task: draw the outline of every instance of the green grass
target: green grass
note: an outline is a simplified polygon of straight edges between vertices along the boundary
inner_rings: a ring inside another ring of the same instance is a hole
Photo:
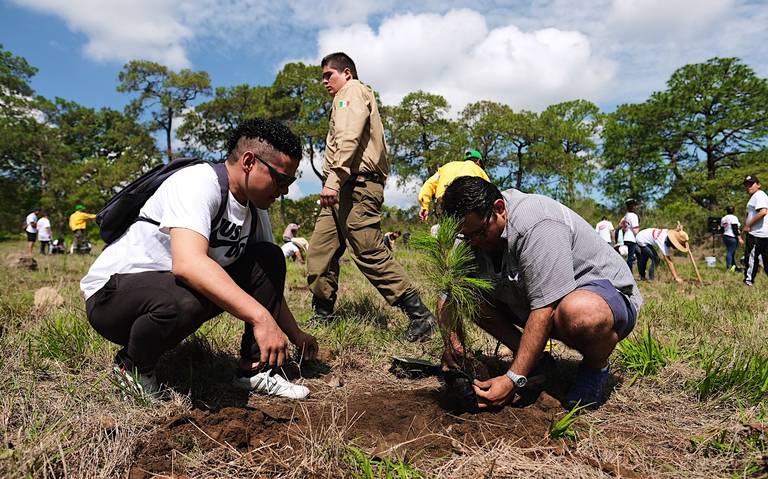
[[[746,352],[730,347],[724,347],[705,354],[701,362],[701,366],[704,371],[704,377],[699,381],[693,383],[699,399],[719,398],[724,401],[736,400],[745,401],[752,405],[764,405],[768,399],[768,355],[755,352]]]
[[[411,465],[405,462],[383,458],[369,458],[359,449],[353,446],[349,446],[349,463],[352,469],[352,476],[358,479],[422,479],[424,475]]]
[[[578,439],[578,433],[573,427],[578,418],[581,411],[591,406],[590,404],[580,405],[577,404],[567,413],[559,419],[550,423],[549,434],[549,438],[556,440],[569,440],[574,441]]]
[[[631,385],[639,377],[643,377],[653,375],[659,372],[665,365],[677,358],[677,352],[675,346],[664,346],[654,337],[649,326],[647,326],[641,335],[633,334],[620,342],[616,348],[616,353],[619,361],[623,367],[634,374],[629,383]]]

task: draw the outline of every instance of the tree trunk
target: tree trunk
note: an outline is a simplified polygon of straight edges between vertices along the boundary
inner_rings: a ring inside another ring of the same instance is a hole
[[[173,155],[171,143],[172,139],[172,127],[173,109],[169,108],[168,111],[168,120],[165,128],[166,132],[167,148],[167,155],[169,164],[173,159]]]
[[[520,191],[522,186],[523,173],[523,169],[522,165],[523,161],[523,156],[522,152],[519,148],[517,152],[518,166],[516,176],[516,184],[515,188]]]

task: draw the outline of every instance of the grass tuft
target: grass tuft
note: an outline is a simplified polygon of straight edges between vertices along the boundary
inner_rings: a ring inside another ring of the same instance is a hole
[[[753,405],[766,405],[768,390],[768,356],[755,352],[747,352],[731,347],[724,347],[705,355],[701,363],[704,373],[704,378],[695,384],[698,398],[704,400],[709,398],[718,397],[722,400],[735,400],[745,401]]]
[[[629,383],[630,386],[638,377],[643,377],[653,375],[657,373],[671,361],[677,357],[677,349],[673,346],[663,346],[652,334],[649,325],[639,338],[635,334],[624,339],[617,345],[616,349],[620,363],[628,370],[635,373]]]
[[[569,440],[574,441],[578,439],[578,432],[573,427],[581,411],[586,408],[591,406],[591,404],[580,405],[576,404],[569,412],[559,419],[551,423],[549,430],[549,435],[551,439],[558,440]]]
[[[349,462],[352,469],[353,477],[361,479],[416,479],[423,478],[424,475],[408,463],[384,458],[369,458],[359,449],[353,446],[349,446]]]

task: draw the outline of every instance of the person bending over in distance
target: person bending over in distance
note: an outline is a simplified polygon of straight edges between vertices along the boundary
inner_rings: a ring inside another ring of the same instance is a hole
[[[296,237],[285,243],[281,248],[285,259],[290,259],[295,262],[297,261],[301,264],[304,264],[306,259],[306,252],[308,249],[308,241],[305,239],[300,237]]]
[[[315,338],[300,329],[284,298],[286,265],[279,247],[273,243],[269,218],[265,210],[282,194],[287,194],[302,155],[299,139],[284,126],[271,120],[251,119],[236,127],[228,142],[227,158],[224,164],[198,164],[184,168],[167,178],[141,208],[140,217],[152,220],[134,222],[124,235],[103,250],[79,285],[85,297],[88,321],[99,334],[122,347],[115,357],[114,371],[120,382],[154,396],[161,392],[154,371],[161,355],[195,332],[202,324],[226,311],[245,323],[240,346],[240,358],[233,383],[236,387],[291,398],[304,398],[310,393],[306,387],[292,384],[274,372],[289,356],[289,340],[308,358],[314,357],[318,348]],[[228,184],[227,204],[216,224],[210,224],[217,216],[222,199],[219,179],[224,168]]]
[[[384,234],[384,245],[391,251],[395,251],[397,239],[401,236],[400,230],[392,232],[388,232]]]
[[[638,263],[638,271],[641,280],[655,280],[655,271],[660,261],[654,245],[658,248],[675,281],[679,283],[683,283],[682,279],[677,272],[671,257],[672,252],[671,248],[674,248],[684,253],[688,253],[689,249],[689,238],[687,233],[683,229],[682,225],[679,222],[676,229],[670,229],[648,228],[641,230],[636,236]],[[650,269],[646,278],[646,269],[650,259]]]
[[[643,298],[624,260],[612,251],[611,246],[596,235],[593,227],[569,208],[545,196],[528,194],[512,189],[501,192],[492,184],[478,177],[460,177],[449,185],[443,198],[443,212],[461,221],[460,234],[475,250],[478,276],[491,280],[495,287],[482,305],[477,325],[514,351],[514,359],[507,374],[484,381],[475,381],[474,387],[481,407],[504,405],[513,398],[518,389],[525,387],[527,374],[531,374],[549,338],[560,340],[583,355],[575,382],[565,397],[564,406],[570,409],[577,404],[597,406],[601,403],[603,390],[608,378],[608,358],[618,342],[632,331]],[[464,353],[455,333],[450,331],[446,339],[442,362],[444,369],[458,366],[457,358]],[[449,324],[442,300],[438,312],[439,323],[445,327]]]

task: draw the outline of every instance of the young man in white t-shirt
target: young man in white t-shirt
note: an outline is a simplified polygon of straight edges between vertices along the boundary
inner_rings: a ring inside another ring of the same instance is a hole
[[[640,230],[639,225],[639,218],[636,211],[639,207],[639,203],[636,199],[630,198],[625,203],[627,211],[620,223],[620,227],[623,232],[623,241],[628,250],[627,259],[627,263],[631,271],[637,255],[637,246],[635,236]]]
[[[768,212],[768,195],[762,190],[758,178],[753,175],[747,175],[742,185],[751,196],[747,204],[747,214],[744,224],[743,232],[747,232],[745,252],[746,263],[744,283],[749,286],[753,285],[757,275],[761,257],[764,267],[764,271],[768,274],[768,237],[768,221],[764,220]]]
[[[272,371],[277,371],[289,355],[288,339],[308,358],[314,357],[318,347],[315,338],[300,329],[283,297],[286,267],[279,247],[272,242],[271,226],[265,210],[292,184],[302,154],[300,140],[281,124],[270,120],[254,119],[241,124],[230,137],[225,167],[229,189],[224,214],[212,226],[223,197],[213,165],[199,164],[187,167],[170,176],[146,202],[139,215],[150,220],[134,222],[121,237],[104,249],[80,284],[85,297],[89,322],[99,334],[122,347],[115,357],[115,372],[123,385],[156,396],[160,391],[154,371],[160,356],[196,331],[204,322],[226,311],[245,322],[234,386],[289,398],[304,398],[309,392],[306,387],[292,384]]]
[[[40,243],[40,253],[44,255],[48,254],[49,250],[49,246],[52,238],[51,224],[45,212],[40,212],[38,222],[37,220],[38,239]]]
[[[33,253],[33,248],[34,244],[37,239],[37,235],[38,231],[37,226],[38,216],[37,216],[40,210],[37,208],[28,214],[25,220],[25,231],[27,238],[27,254],[32,257]]]
[[[638,270],[641,280],[655,280],[655,270],[660,261],[654,246],[658,247],[675,281],[679,283],[683,282],[682,278],[678,274],[672,261],[670,248],[674,248],[684,253],[688,253],[688,234],[683,230],[681,224],[674,230],[654,228],[647,228],[640,231],[636,236],[638,263]],[[647,279],[646,277],[646,269],[649,259],[651,263]]]
[[[734,214],[735,210],[733,206],[726,206],[726,215],[721,218],[720,224],[723,231],[723,241],[726,248],[726,269],[731,272],[739,270],[737,266],[735,258],[736,251],[739,245],[744,243],[740,233],[740,223],[738,217]]]
[[[609,244],[613,245],[613,241],[614,227],[611,221],[607,220],[607,216],[603,216],[601,220],[595,225],[595,230],[601,238]]]

